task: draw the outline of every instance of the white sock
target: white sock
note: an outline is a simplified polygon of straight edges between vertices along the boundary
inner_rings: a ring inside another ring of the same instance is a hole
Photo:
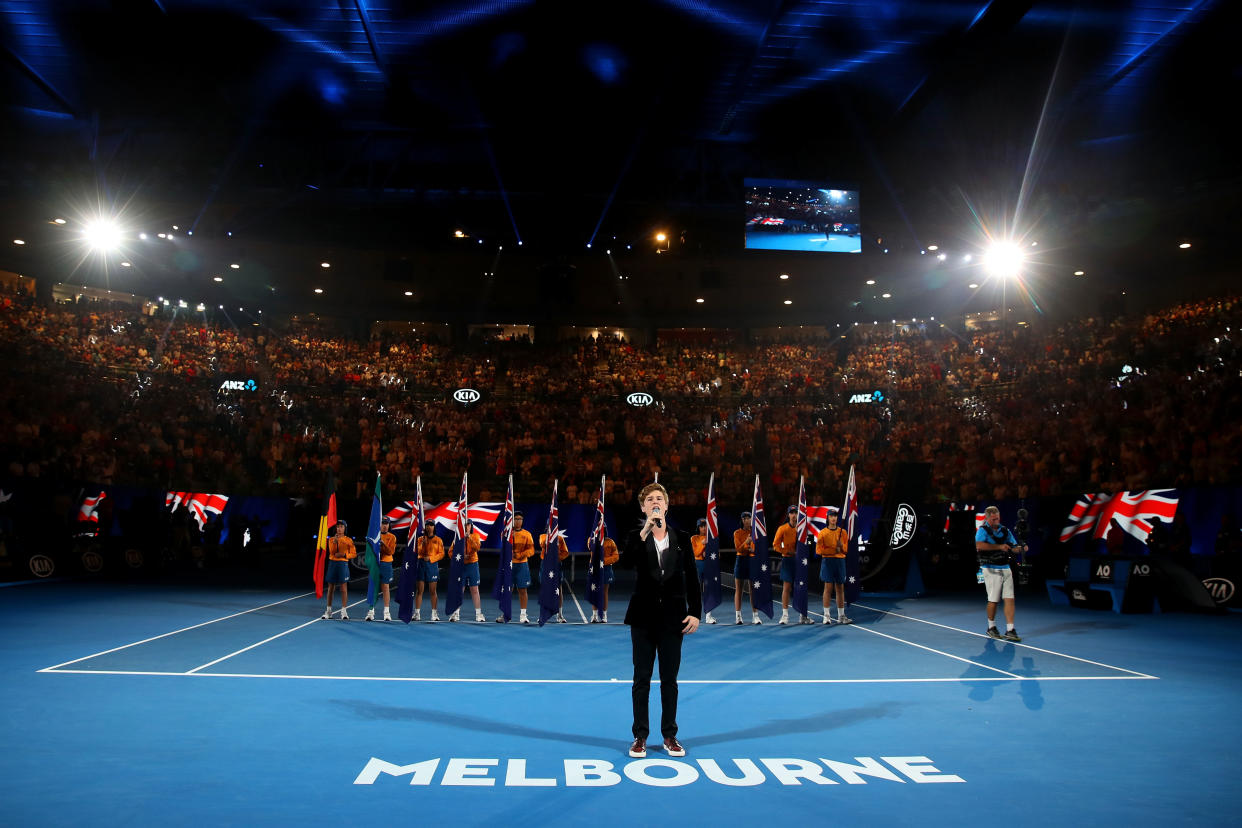
[[[1011,632],[1015,629],[1015,625],[1012,623],[1007,623],[1007,631]]]
[[[996,626],[996,622],[995,619],[988,619],[988,628],[992,628]]]

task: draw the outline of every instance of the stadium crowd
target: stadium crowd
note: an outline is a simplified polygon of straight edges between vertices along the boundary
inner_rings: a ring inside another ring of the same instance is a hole
[[[504,476],[514,474],[519,499],[543,499],[555,477],[569,501],[593,503],[600,474],[606,474],[611,501],[626,504],[657,471],[681,504],[702,504],[709,472],[716,472],[721,501],[747,503],[755,472],[777,504],[793,501],[802,474],[815,500],[838,502],[851,464],[857,466],[861,500],[876,502],[896,461],[933,462],[933,489],[944,500],[977,501],[1019,496],[1239,482],[1242,434],[1229,420],[1242,398],[1236,339],[1242,315],[1239,298],[1198,301],[1141,316],[997,326],[969,332],[934,323],[855,329],[844,338],[809,342],[661,341],[647,348],[604,338],[549,343],[479,341],[459,346],[386,336],[356,342],[321,325],[242,328],[174,308],[147,317],[135,311],[71,305],[41,306],[23,296],[0,300],[0,351],[11,369],[0,398],[0,435],[7,478],[42,477],[229,493],[314,495],[328,467],[360,496],[380,470],[388,498],[407,499],[418,474],[433,497],[451,497],[462,470],[470,469],[479,500],[503,498]],[[656,404],[641,409],[625,405],[628,392],[658,390]],[[463,385],[481,391],[482,400],[467,408],[450,398]],[[222,389],[224,380],[254,379],[256,391]],[[864,404],[849,399],[881,391]]]

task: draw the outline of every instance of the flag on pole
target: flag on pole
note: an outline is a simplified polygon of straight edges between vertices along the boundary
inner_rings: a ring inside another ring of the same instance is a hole
[[[446,616],[452,618],[454,613],[462,606],[466,544],[466,523],[468,511],[467,480],[468,472],[464,472],[454,527],[455,537],[451,546],[448,587],[446,597]]]
[[[205,493],[175,492],[166,492],[166,504],[174,513],[179,505],[184,505],[196,522],[201,532],[205,526],[208,514],[220,515],[230,499],[226,495]]]
[[[366,539],[366,563],[368,571],[368,580],[367,601],[369,609],[373,610],[378,596],[380,579],[379,562],[381,523],[383,512],[381,501],[381,489],[380,476],[377,472],[373,499]]]
[[[512,539],[515,504],[514,500],[513,477],[509,475],[507,492],[502,514],[500,556],[497,573],[492,590],[492,597],[498,601],[501,617],[506,623],[512,619],[512,586],[513,582]]]
[[[408,624],[412,621],[414,609],[414,597],[417,584],[417,569],[418,561],[416,547],[418,538],[422,533],[425,519],[421,483],[421,475],[416,480],[416,495],[412,513],[407,544],[404,550],[402,568],[398,586],[397,602],[399,609],[398,616],[400,620]]]
[[[755,484],[751,510],[752,514],[751,537],[753,548],[752,556],[750,560],[750,577],[754,610],[762,612],[771,619],[773,615],[770,572],[771,568],[766,542],[766,527],[764,517],[759,475],[755,476]]]
[[[714,472],[710,475],[707,499],[707,511],[706,515],[707,539],[703,553],[703,607],[705,613],[709,613],[721,603],[721,592],[719,546],[719,533],[716,502],[714,494]]]
[[[862,589],[861,583],[859,543],[855,542],[857,516],[858,512],[857,491],[854,466],[851,464],[841,516],[840,524],[847,532],[847,542],[845,598],[847,603],[853,603],[860,596]]]
[[[325,573],[328,539],[337,522],[335,484],[333,472],[329,469],[325,478],[324,495],[318,534],[313,575],[313,581],[317,598],[323,598],[323,585]]]
[[[557,503],[557,487],[558,481],[554,481],[551,506],[547,523],[545,542],[540,571],[540,586],[539,595],[540,613],[539,626],[543,626],[549,618],[556,616],[560,611],[560,597],[561,571],[558,550],[559,518]]]
[[[804,477],[800,477],[800,483],[797,509],[795,563],[794,570],[794,585],[792,593],[792,604],[800,616],[806,616],[808,612],[809,566],[811,558],[811,525],[808,514]]]
[[[590,552],[590,561],[588,569],[588,600],[600,615],[606,611],[603,546],[606,534],[604,493],[605,489],[605,476],[601,476],[601,480],[596,512],[596,521],[587,545]]]

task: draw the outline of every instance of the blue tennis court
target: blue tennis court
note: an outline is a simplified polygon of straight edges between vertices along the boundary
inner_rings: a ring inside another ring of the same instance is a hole
[[[6,751],[1,761],[9,822],[16,825],[330,824],[373,819],[530,823],[563,820],[625,826],[666,816],[731,825],[756,819],[878,824],[1046,824],[1054,820],[1111,824],[1230,823],[1241,804],[1229,760],[1242,732],[1235,709],[1241,669],[1238,616],[1123,615],[1052,606],[1037,594],[1019,596],[1020,645],[986,638],[981,595],[898,600],[863,599],[852,607],[853,626],[707,625],[687,640],[681,672],[680,736],[689,754],[674,760],[653,749],[645,760],[630,760],[630,656],[621,583],[606,625],[584,624],[585,603],[566,599],[567,625],[318,621],[323,605],[311,593],[63,582],[5,588],[2,592]],[[732,618],[730,595],[715,617]]]

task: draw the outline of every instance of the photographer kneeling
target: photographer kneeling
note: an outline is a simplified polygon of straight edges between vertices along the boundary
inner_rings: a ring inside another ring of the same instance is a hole
[[[976,534],[976,550],[987,594],[988,637],[1015,642],[1022,640],[1016,632],[1014,624],[1014,580],[1010,565],[1011,553],[1016,550],[1026,552],[1027,546],[1020,546],[1009,530],[1000,524],[999,508],[990,505],[985,511],[985,521]],[[1003,598],[1007,631],[1002,637],[995,624],[996,604]]]

